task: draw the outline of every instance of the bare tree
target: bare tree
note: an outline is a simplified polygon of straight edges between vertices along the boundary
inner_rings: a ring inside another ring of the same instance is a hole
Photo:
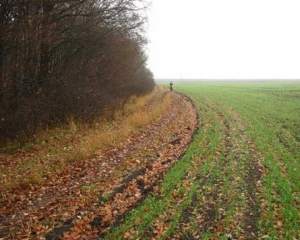
[[[50,124],[56,119],[63,121],[71,114],[76,117],[85,120],[90,120],[101,112],[101,108],[116,107],[132,94],[140,94],[151,90],[154,85],[152,74],[146,67],[146,57],[142,47],[147,43],[144,34],[144,25],[146,18],[144,11],[147,7],[147,2],[142,0],[2,0],[0,4],[0,123],[1,141],[9,138],[13,139],[23,134],[28,136],[37,130],[37,125]]]

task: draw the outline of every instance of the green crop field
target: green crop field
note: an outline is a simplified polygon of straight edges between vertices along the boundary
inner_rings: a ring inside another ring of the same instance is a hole
[[[175,90],[184,93],[192,99],[198,111],[199,119],[199,128],[187,152],[171,169],[165,176],[158,189],[134,209],[128,213],[122,223],[111,228],[105,237],[109,239],[263,239],[300,239],[300,95],[300,83],[245,82],[241,83],[175,83]]]

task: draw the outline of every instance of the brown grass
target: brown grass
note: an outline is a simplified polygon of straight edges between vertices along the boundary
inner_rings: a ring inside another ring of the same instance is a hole
[[[108,149],[120,143],[139,131],[145,126],[159,118],[171,104],[170,96],[162,87],[156,87],[154,91],[147,95],[140,97],[135,96],[129,99],[122,109],[115,112],[114,119],[102,118],[90,125],[77,122],[71,116],[67,125],[66,125],[38,133],[34,142],[28,142],[25,146],[14,151],[14,153],[9,153],[16,145],[11,144],[4,152],[0,154],[0,179],[1,183],[0,190],[0,194],[11,191],[20,187],[33,187],[43,183],[47,176],[59,173],[63,168],[67,164],[78,160],[87,159],[93,155],[96,151]],[[107,116],[112,114],[108,112]]]

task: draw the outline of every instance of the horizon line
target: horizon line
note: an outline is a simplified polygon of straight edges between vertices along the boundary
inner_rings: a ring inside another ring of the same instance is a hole
[[[271,81],[286,80],[299,81],[300,79],[300,78],[153,78],[156,80],[273,80]]]

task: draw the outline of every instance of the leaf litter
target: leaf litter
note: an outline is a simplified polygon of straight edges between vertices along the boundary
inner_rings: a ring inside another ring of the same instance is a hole
[[[182,95],[174,92],[170,93],[171,98],[171,104],[167,111],[156,121],[150,124],[135,135],[130,136],[124,141],[110,149],[99,149],[92,158],[75,161],[63,167],[62,171],[48,176],[42,185],[34,184],[23,188],[21,186],[8,193],[1,193],[0,217],[1,224],[0,229],[0,237],[4,239],[92,239],[97,237],[113,224],[121,220],[124,214],[151,192],[163,175],[178,159],[185,151],[197,127],[197,113],[190,100]],[[24,162],[28,156],[21,151],[16,154],[24,155]]]

